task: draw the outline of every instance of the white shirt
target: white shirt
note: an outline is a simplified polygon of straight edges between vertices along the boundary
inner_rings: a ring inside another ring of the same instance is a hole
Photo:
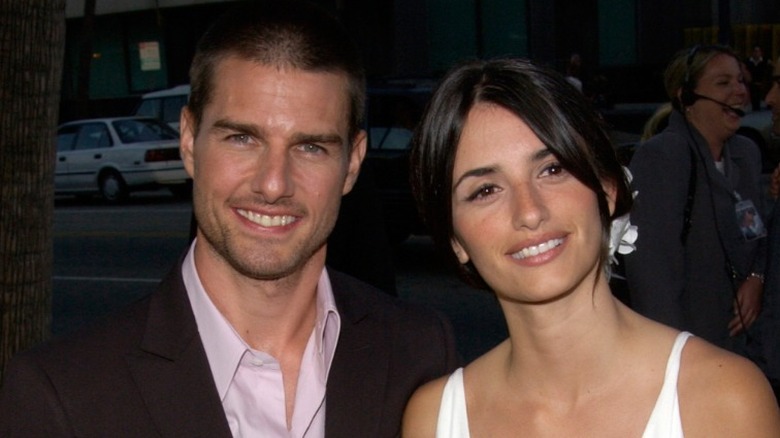
[[[291,422],[291,429],[287,430],[285,397],[281,371],[277,360],[268,354],[250,348],[212,302],[200,281],[194,261],[195,240],[183,262],[182,273],[184,282],[201,338],[230,429],[234,437],[291,437],[324,438],[325,412],[325,392],[328,373],[333,359],[340,330],[340,321],[327,272],[323,268],[317,288],[315,325],[304,352],[299,373],[295,400]]]

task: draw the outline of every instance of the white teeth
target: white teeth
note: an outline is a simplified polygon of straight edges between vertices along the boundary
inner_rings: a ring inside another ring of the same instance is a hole
[[[287,225],[295,221],[295,216],[271,216],[258,214],[247,210],[237,209],[239,214],[252,222],[265,227],[275,227]]]
[[[538,245],[528,247],[521,250],[511,255],[516,259],[521,260],[528,257],[535,256],[545,253],[554,248],[562,244],[564,239],[559,238],[557,239],[553,239]]]

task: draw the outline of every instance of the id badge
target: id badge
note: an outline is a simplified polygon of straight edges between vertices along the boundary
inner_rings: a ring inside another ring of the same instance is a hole
[[[754,204],[751,200],[744,200],[736,203],[735,206],[737,221],[744,240],[749,241],[764,237],[766,236],[767,232],[763,222]]]

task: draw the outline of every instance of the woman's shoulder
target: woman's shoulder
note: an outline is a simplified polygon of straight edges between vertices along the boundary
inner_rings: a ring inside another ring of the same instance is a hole
[[[429,382],[419,387],[413,394],[406,406],[403,418],[403,436],[408,438],[411,437],[434,437],[436,432],[436,428],[443,391],[450,375],[447,375]]]
[[[780,414],[775,397],[766,379],[757,366],[747,359],[717,347],[697,337],[690,337],[682,353],[678,388],[681,416],[686,435],[697,436],[777,436],[777,432],[780,428]]]

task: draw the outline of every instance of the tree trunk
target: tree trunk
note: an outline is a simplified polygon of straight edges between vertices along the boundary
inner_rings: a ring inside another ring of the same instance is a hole
[[[15,353],[47,338],[50,332],[52,262],[53,184],[56,130],[64,49],[65,23],[65,0],[0,0],[0,378],[9,358]]]

